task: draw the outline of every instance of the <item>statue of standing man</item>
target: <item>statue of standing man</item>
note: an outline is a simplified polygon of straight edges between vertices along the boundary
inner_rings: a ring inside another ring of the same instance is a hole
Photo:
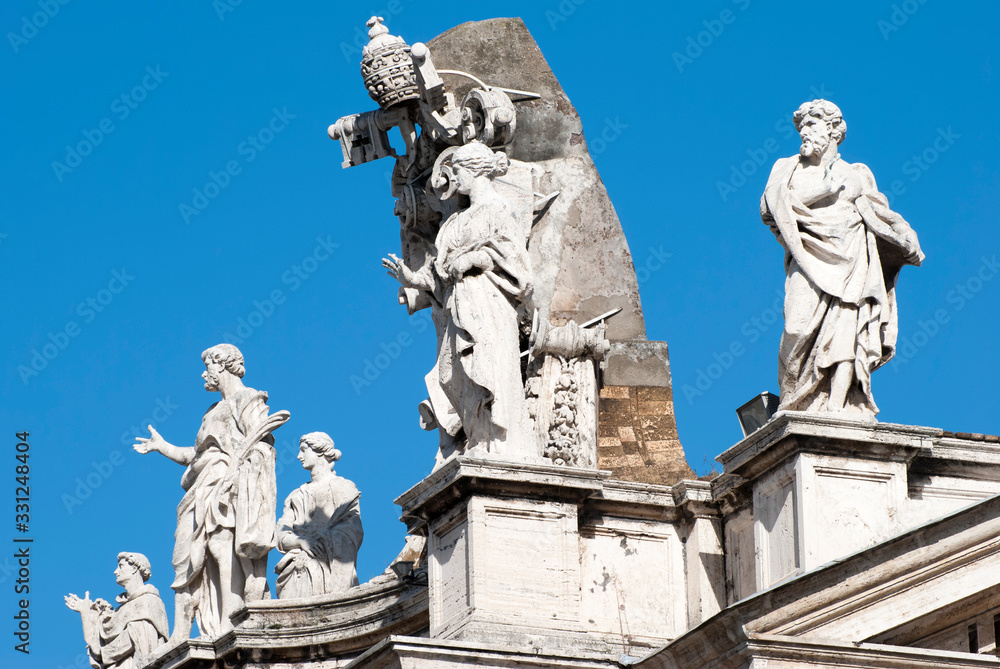
[[[841,159],[838,149],[847,131],[840,109],[828,100],[805,102],[794,114],[794,121],[803,141],[798,155],[776,161],[761,200],[761,215],[785,250],[786,273],[783,332],[779,355],[780,410],[849,412],[873,415],[879,413],[871,391],[871,373],[894,357],[897,334],[895,286],[900,269],[905,263],[919,266],[924,257],[915,232],[901,216],[889,208],[887,197],[878,191],[871,171],[863,163],[849,164]]]
[[[150,426],[151,438],[139,438],[134,447],[140,454],[155,451],[186,467],[180,483],[186,492],[178,507],[174,554],[175,625],[171,643],[190,637],[192,616],[196,616],[201,635],[216,638],[231,628],[230,616],[247,601],[261,600],[269,595],[266,577],[267,554],[274,545],[276,497],[275,456],[271,432],[288,420],[288,412],[280,411],[268,416],[267,393],[243,386],[244,358],[235,346],[222,343],[203,352],[205,390],[221,393],[221,400],[211,406],[205,414],[193,447],[180,447],[168,443]]]

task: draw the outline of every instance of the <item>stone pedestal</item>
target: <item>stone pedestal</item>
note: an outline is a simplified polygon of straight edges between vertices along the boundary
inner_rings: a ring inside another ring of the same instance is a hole
[[[502,638],[521,647],[533,645],[532,639],[583,632],[580,619],[580,547],[578,512],[581,501],[599,491],[606,472],[565,467],[499,462],[457,457],[397,499],[410,533],[427,534],[428,546],[430,637],[498,642]]]
[[[732,549],[726,560],[731,602],[738,600],[787,578],[872,545],[901,532],[908,500],[908,464],[924,449],[929,449],[939,429],[879,423],[873,419],[857,420],[829,414],[781,412],[766,425],[718,457],[725,470],[714,486],[716,498],[722,501],[725,518],[726,545]]]

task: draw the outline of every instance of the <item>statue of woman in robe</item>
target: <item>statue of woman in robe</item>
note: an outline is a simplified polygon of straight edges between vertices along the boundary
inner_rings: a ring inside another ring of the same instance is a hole
[[[442,201],[459,196],[467,196],[468,206],[461,206],[441,224],[436,237],[434,263],[415,273],[395,258],[382,262],[405,287],[416,287],[439,296],[444,320],[435,372],[428,376],[429,404],[422,407],[424,423],[437,426],[455,439],[457,452],[499,455],[511,459],[524,459],[534,448],[524,404],[524,386],[520,367],[519,324],[522,308],[532,293],[531,269],[527,249],[527,233],[510,203],[495,190],[494,179],[505,174],[509,164],[505,153],[495,152],[479,141],[443,151],[435,165],[431,183]]]
[[[334,473],[333,465],[342,455],[326,433],[314,432],[301,437],[298,458],[312,479],[291,493],[286,500],[283,513],[277,524],[277,547],[284,555],[275,567],[277,577],[277,594],[280,599],[298,598],[345,591],[358,584],[356,569],[357,556],[363,537],[359,503],[360,493],[352,482]]]

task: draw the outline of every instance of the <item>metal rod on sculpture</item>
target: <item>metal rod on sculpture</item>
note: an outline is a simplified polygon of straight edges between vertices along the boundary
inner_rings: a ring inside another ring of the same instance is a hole
[[[441,69],[436,71],[439,74],[448,74],[466,77],[472,80],[485,89],[492,89],[499,90],[511,96],[518,96],[524,99],[518,101],[524,101],[541,98],[540,94],[532,92],[506,88],[499,86],[490,86],[478,78],[471,74],[466,72],[455,70]]]
[[[583,328],[587,328],[615,315],[621,311],[622,311],[622,308],[616,308],[590,320],[584,323],[579,327]]]

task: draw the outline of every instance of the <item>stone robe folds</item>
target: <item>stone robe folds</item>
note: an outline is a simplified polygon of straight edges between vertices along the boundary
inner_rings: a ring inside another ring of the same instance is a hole
[[[222,588],[234,587],[242,598],[246,577],[239,558],[247,558],[256,562],[260,575],[266,572],[267,553],[274,545],[275,510],[277,497],[274,448],[267,442],[257,442],[239,465],[235,487],[230,487],[223,484],[232,461],[247,438],[267,417],[267,392],[246,388],[234,396],[212,405],[206,413],[195,443],[196,455],[183,475],[181,483],[186,492],[178,507],[173,560],[175,579],[171,587],[178,592],[190,592],[197,608],[197,622],[202,633],[214,637],[224,630],[233,611],[225,610]],[[219,560],[231,560],[234,583],[219,584]]]
[[[284,511],[277,527],[277,548],[285,554],[276,566],[278,597],[282,599],[303,597],[344,591],[358,584],[356,569],[357,556],[363,537],[359,502],[360,494],[353,482],[336,475],[326,480],[306,483],[291,493],[285,503]],[[304,550],[289,543],[294,538],[308,546]]]
[[[169,635],[169,628],[165,608],[156,588],[146,583],[137,595],[125,600],[113,614],[101,624],[100,635],[100,658],[94,657],[103,669],[132,669],[137,666],[136,660],[142,660],[159,646],[166,642]]]
[[[786,250],[785,325],[779,352],[779,379],[782,410],[826,411],[834,367],[843,362],[853,362],[854,376],[846,401],[846,410],[874,414],[879,412],[871,393],[871,373],[894,356],[897,334],[895,283],[903,264],[919,265],[923,258],[916,235],[904,219],[889,208],[887,198],[877,190],[873,176],[865,164],[839,165],[850,172],[844,191],[811,206],[806,206],[789,186],[794,170],[800,164],[798,155],[776,161],[761,201],[761,215]]]
[[[530,264],[525,246],[519,240],[517,217],[506,202],[498,198],[495,207],[482,205],[455,213],[442,224],[436,239],[435,269],[444,285],[445,330],[440,345],[437,366],[439,390],[431,389],[430,395],[435,415],[453,437],[461,428],[468,440],[466,448],[501,453],[506,442],[525,448],[530,442],[524,406],[524,390],[519,359],[518,309],[531,294]],[[456,276],[456,262],[470,254],[476,254],[478,261],[471,270]],[[439,418],[455,414],[459,420],[448,423]]]

